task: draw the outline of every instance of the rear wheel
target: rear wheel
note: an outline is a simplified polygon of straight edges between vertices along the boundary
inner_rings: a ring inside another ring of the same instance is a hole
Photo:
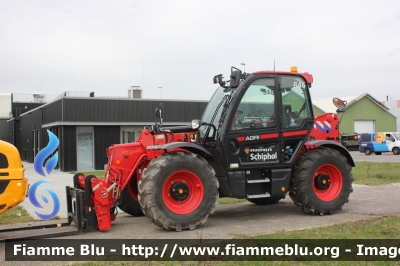
[[[399,155],[400,153],[400,152],[399,148],[395,147],[395,149],[394,147],[392,151],[394,155]]]
[[[188,229],[192,230],[201,225],[205,224],[209,215],[213,213],[215,208],[215,204],[218,198],[218,182],[215,176],[215,172],[205,159],[195,154],[187,152],[175,152],[164,154],[150,162],[141,179],[138,186],[139,190],[139,202],[146,216],[157,225],[166,229],[180,231],[184,229]]]
[[[283,198],[281,197],[272,197],[270,198],[263,198],[247,199],[248,201],[257,205],[267,205],[276,204]]]
[[[371,155],[372,152],[371,151],[369,148],[366,148],[364,152],[365,152],[365,155]]]
[[[121,210],[133,216],[142,216],[144,215],[142,211],[141,207],[138,201],[137,181],[136,178],[131,178],[124,190],[122,191],[121,196],[121,202],[118,206]]]
[[[337,150],[329,148],[318,148],[307,152],[295,163],[290,186],[290,196],[297,207],[308,213],[315,214],[329,214],[341,210],[342,206],[348,202],[349,194],[353,191],[352,187],[352,183],[354,179],[351,173],[352,168],[348,163],[346,158]]]
[[[382,152],[375,152],[375,155],[382,155]]]

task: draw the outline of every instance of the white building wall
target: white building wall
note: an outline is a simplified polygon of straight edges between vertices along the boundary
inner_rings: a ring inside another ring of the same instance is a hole
[[[400,132],[400,100],[393,100],[389,101],[383,102],[382,103],[389,108],[389,112],[396,116],[396,122],[397,132]]]
[[[0,93],[0,119],[10,119],[12,118],[11,109],[11,93]]]

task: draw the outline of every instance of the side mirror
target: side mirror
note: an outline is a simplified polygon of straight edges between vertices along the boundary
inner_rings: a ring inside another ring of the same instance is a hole
[[[333,104],[339,109],[344,109],[346,107],[347,103],[347,101],[344,101],[338,98],[333,98]]]
[[[221,74],[214,76],[213,81],[214,84],[220,83],[219,84],[223,82],[223,78],[222,74]]]
[[[241,70],[238,69],[234,67],[231,67],[230,83],[230,87],[233,88],[237,88],[239,86],[240,82],[240,80],[242,77],[243,76]]]

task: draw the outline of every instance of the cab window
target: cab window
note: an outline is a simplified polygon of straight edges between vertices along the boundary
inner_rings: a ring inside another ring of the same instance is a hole
[[[395,139],[392,134],[386,134],[385,140],[388,141],[395,142]]]
[[[301,77],[297,76],[281,76],[280,89],[281,96],[282,102],[282,122],[283,128],[299,128],[302,124],[305,119],[313,117],[312,109],[307,98],[307,84],[305,80]]]
[[[242,130],[258,128],[272,128],[276,127],[275,112],[275,78],[261,78],[254,81],[250,84],[242,98],[238,107],[235,111],[234,119],[233,119],[230,130]]]
[[[0,168],[8,168],[8,161],[6,156],[2,153],[0,153]]]

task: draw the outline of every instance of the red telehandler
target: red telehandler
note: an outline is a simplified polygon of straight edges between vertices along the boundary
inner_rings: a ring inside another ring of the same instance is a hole
[[[337,115],[330,113],[314,117],[309,89],[313,81],[312,74],[298,72],[295,66],[289,71],[260,71],[248,74],[232,66],[229,83],[224,81],[222,75],[215,76],[213,81],[220,85],[207,105],[201,120],[192,120],[192,126],[164,128],[160,126],[162,120],[160,108],[155,111],[156,124],[145,128],[135,143],[113,145],[107,149],[108,162],[104,179],[78,174],[74,175],[74,187],[67,187],[70,219],[101,230],[111,230],[111,222],[116,219],[117,207],[134,216],[145,215],[155,224],[168,230],[194,229],[206,223],[209,215],[213,213],[218,197],[243,198],[255,204],[273,204],[284,198],[288,192],[295,205],[305,212],[318,215],[329,214],[339,211],[348,200],[352,189],[353,177],[351,173],[354,162],[350,154],[339,142],[339,121]],[[346,106],[338,98],[333,101],[340,108]]]

